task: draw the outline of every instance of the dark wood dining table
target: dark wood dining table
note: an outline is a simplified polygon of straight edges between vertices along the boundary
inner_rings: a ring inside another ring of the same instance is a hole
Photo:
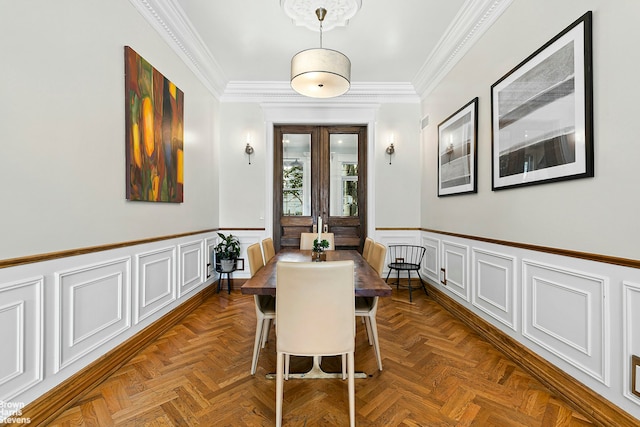
[[[354,260],[354,277],[355,295],[363,297],[378,297],[391,296],[392,290],[373,268],[364,259],[359,252],[352,250],[327,250],[326,255],[326,262],[348,260]],[[241,290],[242,294],[265,295],[276,296],[276,266],[279,261],[302,262],[311,262],[311,250],[285,249],[278,252],[266,265],[256,272],[254,276],[242,285]],[[306,373],[289,373],[289,378],[309,379],[326,378],[342,378],[342,373],[330,373],[323,371],[320,365],[321,359],[318,355],[313,360],[313,367]],[[367,378],[366,374],[362,372],[355,372],[355,378]],[[267,378],[274,379],[276,374],[267,374]]]
[[[391,296],[392,290],[373,268],[367,263],[358,251],[354,250],[327,250],[326,253],[326,262],[346,260],[353,260],[355,269],[354,286],[355,284],[355,295],[364,297],[387,296]],[[242,285],[241,290],[242,294],[265,295],[276,296],[276,264],[280,261],[303,262],[311,262],[311,250],[287,249],[283,249],[277,253],[272,259],[251,278]]]

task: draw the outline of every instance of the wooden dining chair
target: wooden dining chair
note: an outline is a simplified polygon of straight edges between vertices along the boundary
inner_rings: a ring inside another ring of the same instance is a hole
[[[378,304],[378,297],[355,297],[355,316],[363,318],[367,332],[369,344],[374,346],[378,367],[381,372],[382,364],[378,337],[376,317]],[[382,243],[374,243],[370,252],[370,264],[380,277],[383,271],[386,253],[387,249]]]
[[[314,262],[289,262],[279,261],[276,267],[276,337],[277,364],[276,377],[276,426],[282,426],[282,413],[285,365],[285,358],[291,355],[298,356],[346,356],[348,387],[350,425],[355,426],[355,392],[354,369],[355,333],[354,261]]]
[[[373,238],[367,237],[366,236],[365,241],[363,247],[362,255],[365,260],[365,261],[369,262],[370,252],[373,246],[374,242]]]
[[[266,238],[262,240],[262,247],[264,258],[264,262],[265,264],[269,262],[275,255],[275,250],[273,240],[272,238]]]
[[[313,244],[314,240],[318,238],[318,233],[301,233],[300,242],[300,250],[309,250],[313,249]],[[335,250],[334,233],[321,233],[321,239],[329,241],[329,246],[327,250]]]
[[[275,298],[269,295],[254,295],[254,299],[256,312],[256,329],[251,369],[251,375],[255,375],[259,355],[261,347],[264,348],[270,329],[271,323],[275,318]],[[261,249],[259,243],[251,244],[247,249],[247,254],[251,277],[253,277],[264,265]]]

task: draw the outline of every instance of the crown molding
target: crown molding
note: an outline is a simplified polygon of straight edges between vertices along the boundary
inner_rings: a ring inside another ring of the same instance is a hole
[[[129,0],[132,4],[194,73],[205,86],[215,97],[219,98],[223,92],[227,81],[223,71],[198,34],[176,0]]]
[[[315,99],[309,100],[293,91],[287,82],[260,81],[250,82],[228,81],[221,68],[200,37],[176,0],[129,0],[132,4],[173,49],[204,85],[215,97],[223,102],[319,102]],[[415,103],[426,97],[480,37],[514,0],[467,0],[412,82],[408,83],[353,83],[348,93],[337,98],[331,98],[332,102],[363,103],[379,102],[396,103]]]
[[[467,0],[451,23],[447,30],[421,68],[412,82],[423,100],[435,88],[446,75],[460,60],[464,55],[509,6],[513,0]]]
[[[348,92],[338,97],[325,99],[309,98],[295,92],[288,82],[274,81],[232,81],[227,84],[223,95],[220,99],[221,102],[240,102],[318,104],[326,103],[337,104],[360,104],[383,103],[419,103],[420,99],[411,83],[352,83]]]

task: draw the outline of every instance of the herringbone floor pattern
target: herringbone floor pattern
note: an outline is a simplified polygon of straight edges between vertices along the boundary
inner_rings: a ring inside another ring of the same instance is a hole
[[[369,378],[356,380],[356,421],[359,426],[581,426],[592,425],[586,418],[577,413],[423,293],[414,292],[414,303],[408,303],[408,295],[402,289],[390,298],[381,299],[377,318],[384,371],[377,371],[373,348],[368,345],[364,326],[358,320],[356,370],[367,372]],[[275,370],[275,333],[272,327],[269,342],[261,352],[256,376],[249,375],[255,328],[254,297],[242,295],[237,289],[230,295],[223,293],[211,297],[191,314],[131,360],[108,379],[61,415],[51,426],[272,426],[275,418],[275,382],[264,375]],[[332,380],[290,380],[285,383],[283,424],[291,426],[348,426],[347,381]],[[293,358],[292,371],[302,371],[310,367],[310,360]],[[327,370],[340,371],[337,359],[325,358],[322,366]]]

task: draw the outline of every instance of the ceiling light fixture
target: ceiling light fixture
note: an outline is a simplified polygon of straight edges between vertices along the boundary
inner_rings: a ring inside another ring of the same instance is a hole
[[[320,23],[320,48],[308,49],[298,53],[291,59],[291,87],[297,92],[305,96],[316,98],[329,98],[338,96],[347,92],[350,87],[350,77],[351,63],[348,57],[338,51],[322,48],[322,23],[327,12],[325,8],[319,8],[315,11]]]

